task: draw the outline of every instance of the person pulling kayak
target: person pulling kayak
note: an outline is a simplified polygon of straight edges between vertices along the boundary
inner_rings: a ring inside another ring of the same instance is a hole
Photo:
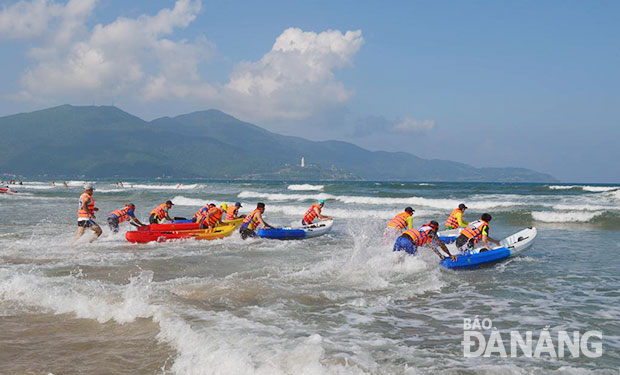
[[[332,216],[325,216],[321,214],[322,209],[324,205],[324,200],[319,200],[317,204],[313,204],[306,212],[302,220],[302,225],[310,225],[314,219],[318,218],[320,220],[332,220]]]
[[[383,238],[384,243],[388,244],[395,240],[404,230],[409,229],[413,229],[413,213],[416,211],[411,207],[406,207],[403,212],[396,215],[387,225],[384,231]]]
[[[226,212],[225,220],[228,221],[234,220],[238,218],[244,218],[247,216],[245,215],[239,215],[238,212],[239,208],[243,207],[242,206],[240,202],[236,202],[234,206],[229,206]]]
[[[95,201],[92,196],[94,189],[93,184],[87,183],[84,187],[84,191],[79,198],[78,221],[78,227],[76,235],[73,241],[74,243],[83,235],[86,228],[92,229],[95,233],[95,236],[89,241],[91,242],[97,239],[102,233],[101,227],[94,221],[95,217],[95,212],[99,210],[99,209],[95,207]]]
[[[418,247],[423,246],[430,245],[433,250],[442,260],[448,258],[437,249],[438,245],[453,261],[456,261],[456,257],[450,254],[450,252],[437,235],[437,233],[439,226],[436,221],[430,221],[429,223],[416,229],[408,229],[403,232],[401,236],[397,238],[394,244],[393,251],[406,251],[408,254],[415,255]]]
[[[204,218],[207,214],[210,209],[211,208],[217,206],[213,203],[211,203],[203,206],[196,211],[192,219],[191,218],[192,222],[196,222],[200,223]]]
[[[465,204],[461,203],[458,207],[452,211],[445,224],[445,228],[448,230],[456,229],[460,227],[466,227],[470,223],[463,220],[463,215],[467,207]]]
[[[493,219],[491,215],[487,213],[484,213],[479,220],[471,222],[468,226],[461,230],[460,236],[456,238],[456,246],[461,252],[465,252],[475,247],[476,244],[481,240],[487,250],[491,248],[488,242],[492,242],[498,245],[502,244],[489,236],[490,228],[489,222]]]
[[[262,216],[265,210],[265,204],[259,201],[255,210],[245,217],[240,227],[239,231],[242,239],[246,240],[245,239],[249,237],[256,237],[256,230],[258,226],[262,225],[266,228],[274,228],[265,222]]]
[[[108,225],[113,233],[118,233],[119,229],[119,224],[125,221],[128,221],[133,224],[140,227],[145,225],[135,217],[135,206],[132,202],[124,206],[124,208],[118,209],[110,213],[107,219]]]
[[[213,228],[218,225],[222,225],[222,218],[224,214],[224,209],[214,206],[208,210],[207,215],[201,216],[200,223],[200,229]]]
[[[164,219],[172,222],[173,220],[169,215],[169,211],[173,205],[172,201],[169,200],[161,204],[151,211],[149,219],[149,224],[158,224]]]

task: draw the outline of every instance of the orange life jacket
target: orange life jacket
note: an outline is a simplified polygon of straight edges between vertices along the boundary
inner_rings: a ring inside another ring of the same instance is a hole
[[[407,225],[407,220],[411,215],[407,212],[403,212],[398,214],[386,225],[390,228],[393,228],[402,230],[406,228],[407,228],[408,224]]]
[[[165,218],[167,214],[168,210],[166,203],[162,203],[153,210],[151,211],[150,215],[155,215],[159,221]]]
[[[304,215],[303,220],[305,223],[310,224],[321,212],[321,208],[320,204],[314,204],[308,209]],[[315,208],[318,208],[318,215],[315,209]]]
[[[88,219],[90,218],[90,214],[94,214],[95,202],[94,198],[86,193],[82,193],[82,194],[79,199],[78,219]],[[87,206],[87,210],[82,208],[84,202],[85,202],[90,199],[90,201]]]
[[[423,226],[416,229],[409,229],[403,232],[402,236],[406,235],[411,238],[412,242],[417,246],[422,246],[431,242],[433,238],[429,233],[434,229],[429,226]]]
[[[462,219],[462,211],[458,208],[457,208],[452,211],[445,224],[445,226],[451,228],[455,229],[459,227],[459,223],[458,216],[460,214]]]
[[[117,217],[119,222],[120,223],[124,221],[132,219],[128,212],[132,209],[129,207],[124,207],[126,208],[116,210],[110,213],[109,216],[113,215]]]
[[[239,207],[235,206],[229,206],[226,213],[225,220],[233,220],[237,218],[237,214],[238,210]]]
[[[193,218],[198,219],[194,221],[198,221],[201,217],[206,216],[207,212],[209,211],[210,207],[209,205],[206,205],[202,207],[194,214]]]
[[[206,226],[213,227],[218,222],[219,222],[222,217],[224,212],[221,208],[215,207],[213,207],[209,209],[208,213],[209,221],[205,223],[203,220],[203,224]],[[206,217],[205,215],[204,220],[206,220],[207,216]]]
[[[477,241],[482,238],[483,232],[485,225],[487,228],[487,232],[491,229],[488,223],[482,220],[476,220],[461,230],[461,234],[465,235],[468,238],[473,239]]]
[[[260,222],[258,217],[262,214],[258,208],[253,211],[249,215],[245,217],[242,223],[242,227],[245,227],[250,230],[253,230],[258,227],[258,226]]]

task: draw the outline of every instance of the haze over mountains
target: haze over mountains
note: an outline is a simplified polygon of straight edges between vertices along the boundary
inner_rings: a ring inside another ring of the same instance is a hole
[[[152,178],[166,176],[180,178],[249,179],[346,179],[419,181],[556,182],[552,176],[523,168],[476,168],[459,162],[423,159],[409,153],[399,152],[370,151],[349,143],[340,141],[311,141],[303,138],[279,135],[216,110],[201,111],[174,117],[164,117],[148,122],[112,106],[79,106],[64,105],[44,110],[0,117],[0,172],[29,176],[55,176],[97,178]],[[300,168],[299,163],[302,156],[306,158],[307,168]]]

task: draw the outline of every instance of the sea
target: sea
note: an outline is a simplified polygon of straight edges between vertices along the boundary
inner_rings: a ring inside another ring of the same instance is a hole
[[[299,375],[340,374],[620,374],[620,184],[568,184],[381,182],[338,182],[158,180],[112,181],[95,181],[96,219],[105,233],[91,244],[92,231],[75,244],[78,199],[85,181],[55,181],[38,180],[13,186],[17,194],[0,194],[0,374],[290,374]],[[145,223],[152,208],[169,199],[175,202],[170,215],[189,218],[202,204],[242,202],[241,213],[249,213],[259,201],[266,203],[265,220],[273,226],[297,225],[311,204],[325,199],[323,214],[335,217],[332,231],[324,236],[294,242],[263,239],[241,240],[238,234],[216,241],[179,240],[174,242],[131,244],[123,236],[132,227],[123,222],[120,234],[112,234],[106,224],[107,214],[129,202],[135,203],[137,217]],[[449,213],[461,203],[468,205],[464,220],[473,221],[486,211],[492,215],[490,236],[499,240],[530,226],[539,231],[533,246],[517,257],[482,268],[456,271],[441,267],[433,250],[421,248],[415,256],[392,251],[392,245],[383,243],[382,234],[387,222],[407,206],[415,208],[414,225],[436,220],[443,225]],[[511,349],[511,332],[532,337],[534,353]],[[559,356],[561,331],[579,343]],[[477,339],[466,354],[467,337]]]

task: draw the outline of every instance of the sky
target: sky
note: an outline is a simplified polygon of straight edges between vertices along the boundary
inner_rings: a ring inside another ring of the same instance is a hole
[[[620,30],[618,1],[334,1],[253,1],[163,0],[139,1],[101,0],[0,0],[0,116],[61,105],[114,105],[146,120],[215,108],[272,131],[317,140],[335,139],[351,142],[371,150],[406,151],[423,158],[452,160],[480,167],[523,167],[550,174],[564,182],[620,183]]]

